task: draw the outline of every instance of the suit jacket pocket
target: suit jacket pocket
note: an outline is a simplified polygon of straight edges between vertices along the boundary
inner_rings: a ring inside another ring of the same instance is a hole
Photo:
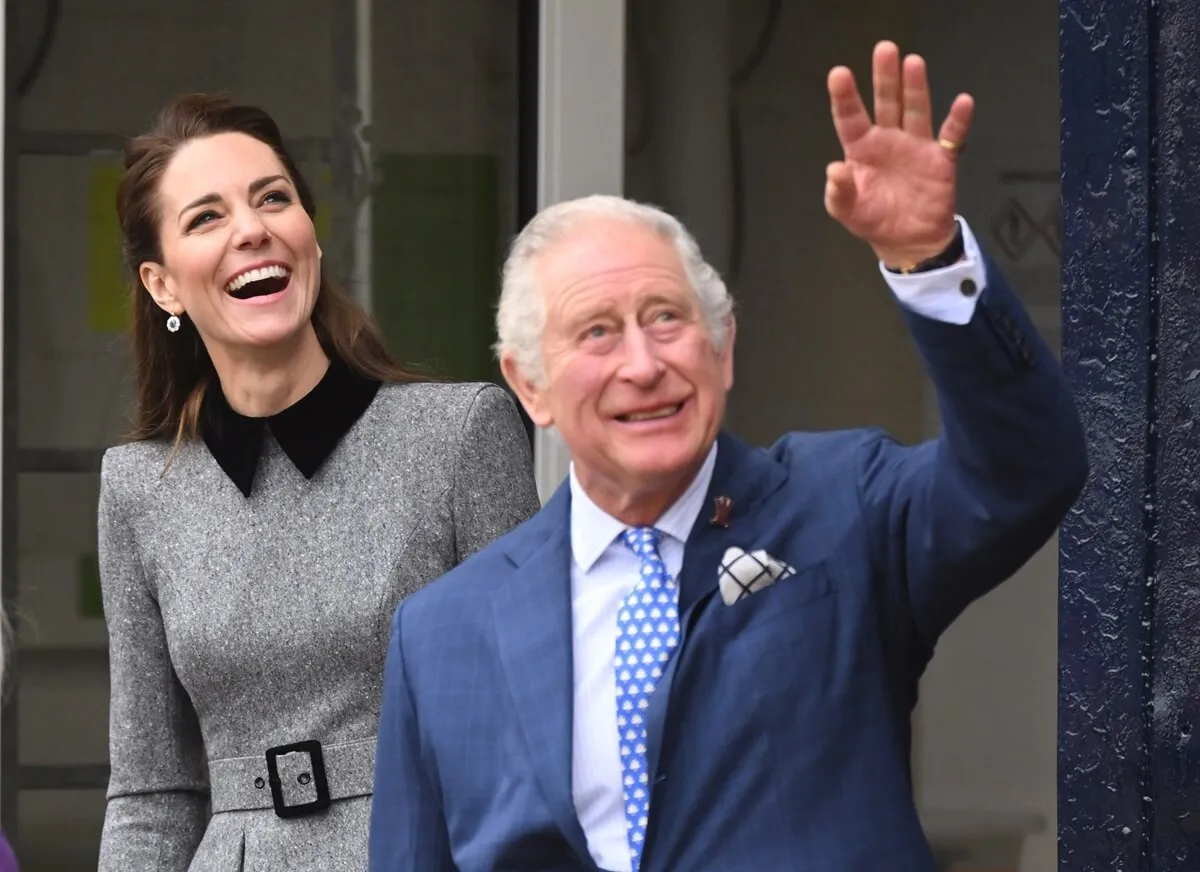
[[[757,700],[768,720],[778,716],[791,717],[802,711],[820,711],[840,691],[841,680],[833,678],[843,672],[838,653],[838,597],[827,563],[820,563],[779,581],[738,604],[747,606],[756,598],[755,609],[733,641],[731,654],[741,660],[747,677],[745,692]]]
[[[820,604],[833,593],[833,587],[826,563],[822,562],[797,571],[794,575],[784,578],[729,606],[720,605],[729,611],[725,617],[740,645],[754,647],[765,645],[769,648],[775,644],[775,635],[779,633],[787,634],[796,622],[807,623],[803,614],[810,610],[821,610]]]

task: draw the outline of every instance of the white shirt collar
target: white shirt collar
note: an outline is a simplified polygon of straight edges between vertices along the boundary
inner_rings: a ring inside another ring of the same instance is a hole
[[[569,473],[569,483],[571,495],[571,543],[574,560],[582,572],[587,573],[608,547],[628,526],[605,512],[594,503],[581,486],[572,462]],[[718,444],[714,441],[702,465],[684,493],[661,515],[654,525],[657,529],[681,543],[685,543],[700,512],[713,475]]]

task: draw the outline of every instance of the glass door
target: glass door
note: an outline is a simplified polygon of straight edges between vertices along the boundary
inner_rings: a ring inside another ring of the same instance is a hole
[[[12,0],[7,4],[5,169],[4,252],[2,572],[17,639],[0,728],[0,824],[17,841],[24,869],[94,870],[107,782],[108,668],[95,553],[99,461],[104,449],[120,441],[130,427],[129,282],[123,273],[113,201],[123,139],[146,128],[162,103],[185,91],[220,91],[264,107],[274,116],[318,192],[320,236],[327,263],[376,315],[397,357],[436,374],[461,379],[499,379],[491,358],[492,318],[504,245],[536,201],[531,159],[536,138],[538,4],[468,0],[414,3],[317,0],[222,0],[201,4],[123,0],[94,4]]]

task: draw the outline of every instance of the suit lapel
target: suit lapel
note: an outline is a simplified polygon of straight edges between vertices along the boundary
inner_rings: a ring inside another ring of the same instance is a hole
[[[760,525],[758,517],[768,497],[775,493],[787,479],[786,469],[763,450],[751,447],[727,434],[719,436],[717,457],[711,481],[703,508],[692,529],[687,542],[679,581],[681,614],[692,608],[699,599],[718,585],[717,566],[726,548],[735,545],[749,547]],[[715,501],[720,495],[733,500],[727,528],[712,523]]]
[[[566,838],[582,859],[590,859],[585,837],[575,811],[572,796],[573,656],[571,629],[569,489],[564,484],[525,530],[525,534],[510,547],[509,554],[516,566],[510,579],[493,594],[493,608],[500,654],[536,776],[550,808]]]
[[[653,775],[656,771],[675,673],[684,655],[690,627],[700,609],[710,606],[708,599],[718,586],[718,567],[726,549],[734,545],[750,548],[761,525],[760,518],[767,499],[787,481],[786,469],[763,450],[752,447],[724,433],[719,437],[716,463],[704,505],[689,535],[679,579],[681,635],[679,645],[670,660],[659,686],[667,692],[654,692],[647,710],[647,759],[649,772]],[[720,495],[733,500],[727,528],[712,523],[715,501]]]

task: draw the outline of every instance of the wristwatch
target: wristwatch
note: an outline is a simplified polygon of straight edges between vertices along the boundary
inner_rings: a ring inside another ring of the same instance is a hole
[[[892,268],[886,267],[889,272],[904,274],[922,273],[950,266],[958,262],[964,257],[965,251],[964,239],[961,222],[956,219],[956,232],[951,242],[943,251],[910,267]]]

